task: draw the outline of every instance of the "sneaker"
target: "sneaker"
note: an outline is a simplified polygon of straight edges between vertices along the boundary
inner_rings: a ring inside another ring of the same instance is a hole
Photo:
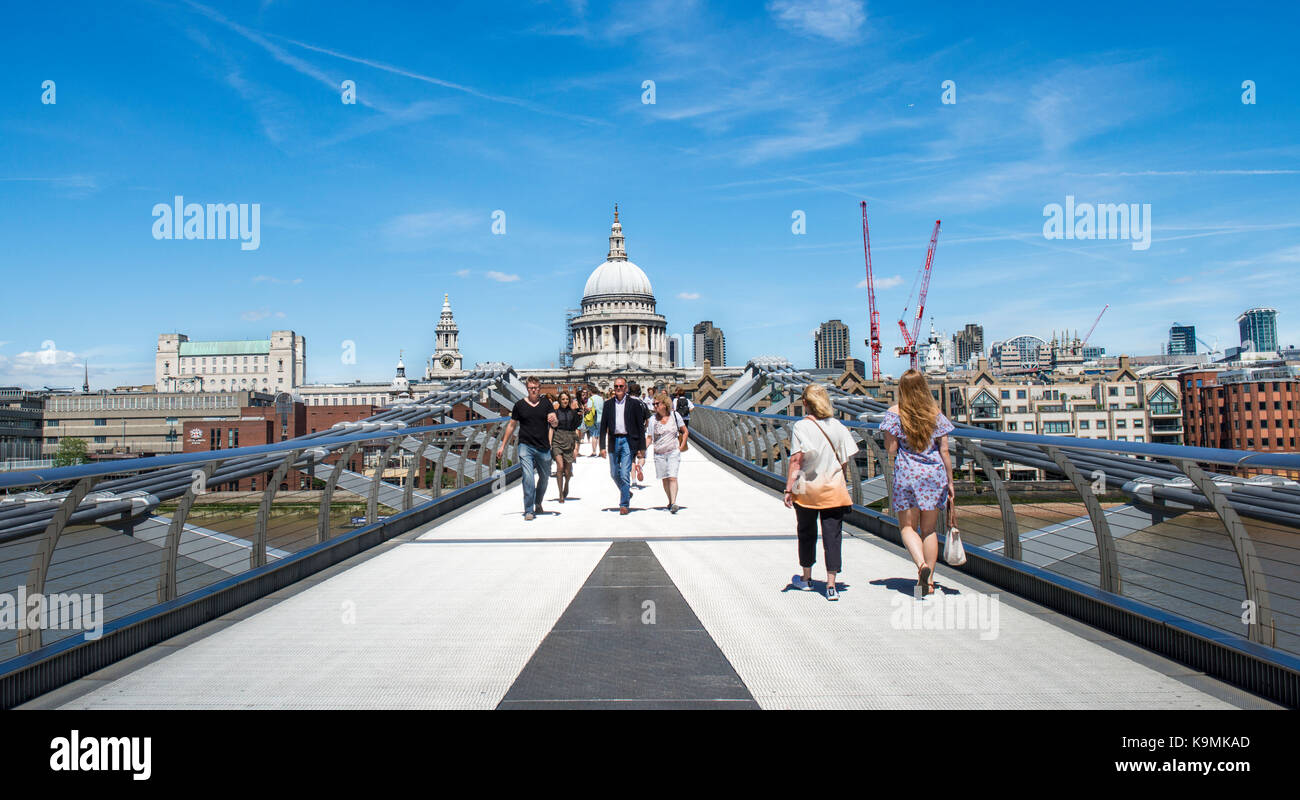
[[[677,504],[673,503],[675,504],[671,504],[669,509],[671,514],[676,514],[679,508]]]
[[[800,574],[794,574],[791,579],[791,585],[798,590],[804,591],[808,591],[812,589],[812,585],[810,581],[805,581]]]
[[[838,601],[838,592],[834,584],[827,583],[826,596],[829,601]]]
[[[534,520],[535,516],[532,512],[528,513],[525,513],[524,518],[526,521],[530,521]]]

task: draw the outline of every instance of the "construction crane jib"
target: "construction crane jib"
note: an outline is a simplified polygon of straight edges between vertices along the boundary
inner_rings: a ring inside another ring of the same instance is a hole
[[[898,322],[905,344],[895,350],[896,356],[900,357],[904,355],[910,356],[910,367],[915,370],[918,366],[918,353],[916,343],[919,334],[932,272],[933,261],[941,220],[936,220],[925,259],[915,315],[912,322],[912,329],[909,331],[905,322],[901,318]]]

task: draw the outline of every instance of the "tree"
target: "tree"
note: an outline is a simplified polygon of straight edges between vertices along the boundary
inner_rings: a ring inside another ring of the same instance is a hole
[[[54,466],[60,467],[87,463],[87,443],[82,439],[74,437],[65,437],[60,440],[59,448],[54,457]]]

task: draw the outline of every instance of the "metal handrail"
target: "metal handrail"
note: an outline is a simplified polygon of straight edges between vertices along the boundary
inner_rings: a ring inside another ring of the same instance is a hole
[[[1180,458],[1235,467],[1300,471],[1300,453],[1277,453],[1152,443],[1139,443],[1057,436],[1043,436],[1002,432],[970,426],[958,425],[950,436],[961,438],[1022,444],[1037,447],[1045,445],[1074,450],[1091,450],[1128,455],[1161,458]],[[800,417],[698,405],[709,410],[754,417],[796,422]],[[874,431],[879,429],[879,423],[840,419],[845,426]]]
[[[1300,485],[1274,476],[1259,476],[1259,480],[1204,472],[1200,464],[1215,464],[1237,469],[1300,470],[1300,454],[1259,453],[1196,447],[1015,434],[961,426],[948,435],[960,469],[964,458],[986,475],[1000,523],[974,506],[958,505],[1002,556],[1029,564],[1051,565],[1077,580],[1081,571],[1093,575],[1092,585],[1121,597],[1137,591],[1158,608],[1167,596],[1170,611],[1242,636],[1238,615],[1249,640],[1300,652],[1300,598],[1286,595],[1295,566],[1300,563],[1300,547],[1283,538],[1300,530]],[[778,438],[801,417],[698,405],[694,421],[712,443],[756,467],[785,479],[789,461],[765,464],[737,435],[762,422]],[[1010,493],[1016,484],[1000,477],[995,461],[1064,476],[1085,514],[1023,500],[1014,505]],[[875,439],[883,434],[877,421],[840,420],[861,443],[854,460],[877,464],[884,486],[875,486],[870,502],[883,499],[887,512],[893,506],[892,463]],[[1218,546],[1232,561],[1205,552],[1208,520],[1217,520],[1231,547]],[[836,397],[839,413],[853,413],[867,403],[884,407],[873,399]],[[860,473],[853,478],[855,503],[860,504],[869,482]],[[1129,496],[1128,503],[1103,499],[1103,494],[1117,490]],[[1278,574],[1277,564],[1283,565],[1277,588],[1271,593],[1266,576]],[[1239,582],[1224,573],[1233,562]],[[859,414],[871,419],[877,412]]]
[[[113,598],[112,618],[138,610],[142,603],[171,601],[197,576],[200,583],[262,567],[301,548],[320,544],[337,535],[338,523],[331,528],[330,517],[338,514],[333,491],[345,474],[350,505],[362,504],[366,526],[376,524],[380,505],[402,512],[437,502],[445,474],[454,473],[457,488],[481,482],[489,454],[485,449],[504,427],[507,417],[416,427],[399,426],[270,444],[135,460],[126,471],[121,463],[80,465],[7,478],[11,486],[64,486],[67,492],[24,492],[0,506],[0,574],[24,587],[29,597],[55,592],[95,592]],[[315,478],[314,470],[335,452],[342,452],[318,495],[319,511],[301,512],[302,497],[289,498],[295,509],[273,534],[271,518],[277,507],[276,494],[288,471],[294,468]],[[209,506],[223,522],[215,530],[186,523],[203,505],[195,502],[209,484],[225,484],[256,476],[266,476],[245,498],[217,493]],[[384,482],[385,464],[403,445],[421,460],[401,472],[406,488]],[[384,449],[372,476],[348,472],[348,463],[363,446]],[[147,490],[106,491],[104,477],[130,472],[153,480]],[[433,480],[440,490],[415,502],[412,488],[418,471],[435,466]],[[22,630],[14,640],[20,655],[43,647],[41,627]],[[77,525],[98,526],[69,540],[63,533]],[[254,520],[243,508],[260,497]],[[158,516],[159,504],[175,499],[175,507]],[[110,530],[127,536],[103,537]],[[454,448],[460,452],[451,460],[446,456]],[[381,500],[380,490],[387,485],[389,493]]]

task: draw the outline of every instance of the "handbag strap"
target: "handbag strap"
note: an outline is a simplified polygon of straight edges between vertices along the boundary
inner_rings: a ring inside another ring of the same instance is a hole
[[[816,419],[809,415],[808,419],[812,421],[815,427],[823,434],[831,448],[832,453],[839,464],[843,473],[847,477],[847,469],[845,463],[839,459],[833,443],[826,431],[817,423]]]

